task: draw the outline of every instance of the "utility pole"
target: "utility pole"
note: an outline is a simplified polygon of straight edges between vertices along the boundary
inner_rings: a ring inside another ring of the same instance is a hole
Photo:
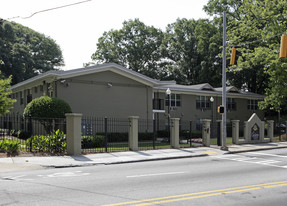
[[[223,14],[223,50],[222,69],[222,104],[224,107],[224,112],[222,116],[222,137],[221,141],[222,145],[221,149],[223,150],[227,150],[226,143],[226,138],[227,134],[226,129],[226,115],[227,110],[226,105],[226,49],[227,45],[226,40],[226,11],[224,11]]]

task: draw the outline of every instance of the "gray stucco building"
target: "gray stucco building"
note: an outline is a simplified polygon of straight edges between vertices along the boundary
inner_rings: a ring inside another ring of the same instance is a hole
[[[184,121],[188,121],[199,122],[203,119],[210,119],[214,121],[222,118],[217,112],[217,107],[221,104],[222,88],[214,88],[207,83],[198,85],[179,85],[174,81],[162,81],[154,79],[148,77],[116,64],[111,63],[66,71],[50,71],[37,76],[12,86],[12,98],[18,99],[11,112],[14,113],[22,114],[26,105],[33,99],[45,95],[61,98],[70,104],[73,112],[77,113],[81,113],[85,116],[110,117],[126,118],[129,116],[137,116],[148,121],[152,120],[155,116],[159,119],[166,119],[169,104],[171,117],[177,117]],[[244,92],[234,87],[227,87],[227,121],[235,120],[246,121],[255,112],[262,120],[264,116],[264,112],[258,109],[257,102],[263,100],[264,96],[248,92]],[[169,87],[171,94],[167,99],[166,91]]]

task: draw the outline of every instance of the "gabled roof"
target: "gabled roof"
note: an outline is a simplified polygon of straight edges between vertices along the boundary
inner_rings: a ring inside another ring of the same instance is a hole
[[[154,89],[163,92],[168,88],[173,92],[180,93],[190,94],[208,96],[222,96],[222,88],[215,88],[215,89],[210,85],[207,83],[203,83],[205,84],[191,85],[180,85],[176,84],[170,85],[162,85],[154,87]],[[237,98],[262,99],[266,96],[253,93],[249,92],[245,92],[237,89],[237,88],[233,86],[228,86],[230,87],[226,87],[227,97],[230,98]]]
[[[208,83],[202,83],[204,84],[192,85],[189,87],[192,89],[204,90],[209,91],[215,91],[213,87]]]
[[[12,86],[11,89],[18,89],[28,88],[38,84],[42,81],[52,81],[75,77],[85,75],[93,74],[106,71],[111,71],[118,74],[126,77],[143,84],[151,87],[155,90],[163,92],[168,88],[173,91],[180,93],[200,95],[217,96],[221,96],[222,88],[214,88],[209,84],[207,83],[195,85],[180,85],[173,81],[162,81],[148,77],[144,75],[114,63],[110,63],[106,64],[98,65],[88,67],[64,71],[65,70],[54,70],[46,72]],[[235,86],[230,86],[226,88],[228,97],[247,98],[252,98],[263,99],[265,96],[249,92],[240,91]]]
[[[229,86],[227,87],[226,88],[226,92],[229,93],[240,93],[242,92],[235,87],[233,86]],[[219,88],[215,88],[216,91],[218,91],[222,92],[223,88],[221,87]]]
[[[87,75],[105,71],[111,71],[139,82],[146,85],[153,87],[153,86],[170,84],[172,85],[176,83],[175,81],[162,81],[148,77],[132,70],[126,68],[114,63],[109,63],[107,64],[97,65],[84,68],[69,70],[63,71],[65,70],[52,70],[36,76],[12,86],[11,89],[15,89],[19,87],[27,85],[36,81],[43,81],[49,79],[56,80],[74,77],[83,75]]]

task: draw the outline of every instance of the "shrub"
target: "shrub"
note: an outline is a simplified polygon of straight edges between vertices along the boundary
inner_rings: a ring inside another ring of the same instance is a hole
[[[115,132],[111,133],[107,133],[108,138],[108,142],[127,142],[128,140],[128,133],[126,132]],[[105,133],[98,133],[98,135],[103,136],[105,136]]]
[[[61,153],[65,151],[66,151],[66,137],[64,133],[58,130],[52,132],[48,135],[38,135],[30,137],[27,141],[28,145],[32,146],[31,147],[31,150],[35,151],[53,153]]]
[[[202,138],[202,131],[198,130],[192,130],[192,138]]]
[[[100,147],[105,147],[105,136],[101,135],[96,135],[98,136],[82,136],[81,142],[83,150],[84,149]]]
[[[11,140],[3,139],[5,140],[0,141],[0,152],[16,153],[16,152],[20,150],[20,149],[21,144],[20,141],[15,140]]]
[[[49,133],[51,132],[53,127],[52,126],[53,119],[60,118],[65,118],[65,114],[67,113],[71,113],[72,112],[71,108],[68,103],[67,104],[64,100],[54,97],[43,96],[33,100],[28,104],[24,110],[23,117],[26,118],[30,117],[38,119],[40,123],[44,126],[45,130]]]
[[[67,104],[64,100],[54,97],[42,96],[31,101],[26,107],[24,111],[23,116],[26,118],[30,116],[33,118],[63,118],[65,117],[65,113],[70,113],[72,112],[71,108],[68,103]]]
[[[145,141],[149,140],[149,141],[153,140],[154,136],[154,133],[148,132],[144,133],[140,133],[139,132],[138,137],[140,141]]]

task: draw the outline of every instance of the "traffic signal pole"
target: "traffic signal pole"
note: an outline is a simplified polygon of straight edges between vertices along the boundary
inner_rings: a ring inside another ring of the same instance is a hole
[[[227,113],[226,104],[226,49],[227,45],[226,40],[226,11],[224,11],[223,14],[223,50],[222,69],[222,104],[224,108],[224,112],[222,116],[222,129],[221,127],[222,132],[221,143],[222,143],[221,148],[223,150],[227,150],[226,143],[226,138],[227,134],[226,129],[226,111]]]

